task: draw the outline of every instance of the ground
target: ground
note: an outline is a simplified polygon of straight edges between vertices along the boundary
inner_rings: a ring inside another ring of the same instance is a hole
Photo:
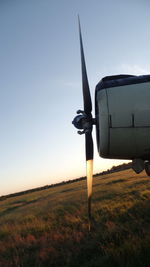
[[[47,266],[64,266],[68,267],[79,266],[123,267],[150,267],[150,180],[144,172],[136,176],[132,170],[127,170],[119,172],[95,177],[93,185],[92,214],[93,218],[91,232],[88,231],[87,201],[86,184],[85,180],[59,186],[6,199],[0,201],[0,266],[5,267],[17,266],[21,267],[28,266],[36,267]]]

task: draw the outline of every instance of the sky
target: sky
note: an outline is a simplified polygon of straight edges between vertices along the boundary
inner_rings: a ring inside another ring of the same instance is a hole
[[[105,76],[116,74],[150,74],[150,20],[149,16],[150,4],[148,0],[75,0],[0,0],[0,195],[3,195],[79,177],[85,176],[85,165],[84,136],[79,136],[71,123],[78,109],[83,109],[79,40],[77,15],[80,15],[87,70],[94,108],[94,94],[96,84]],[[105,159],[100,158],[97,152],[95,130],[93,132],[95,154],[94,173],[100,172],[121,163],[121,161]]]

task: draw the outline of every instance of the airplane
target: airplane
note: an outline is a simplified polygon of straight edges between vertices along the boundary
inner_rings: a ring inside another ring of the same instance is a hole
[[[122,74],[103,77],[96,86],[95,91],[95,119],[92,115],[92,104],[87,74],[84,52],[81,30],[80,21],[78,16],[81,61],[82,81],[82,87],[84,110],[77,110],[77,115],[72,122],[75,127],[80,130],[78,132],[80,135],[85,134],[85,144],[86,166],[88,201],[88,211],[89,223],[91,220],[91,203],[92,191],[93,169],[93,145],[92,132],[94,124],[96,128],[96,137],[99,156],[104,158],[113,159],[132,160],[132,167],[135,172],[139,173],[145,169],[148,176],[150,176],[150,75],[141,75],[139,76]]]

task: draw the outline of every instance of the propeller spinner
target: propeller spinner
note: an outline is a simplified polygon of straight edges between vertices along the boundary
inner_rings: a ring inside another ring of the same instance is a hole
[[[93,124],[95,124],[95,120],[92,117],[92,105],[90,92],[87,74],[85,61],[83,45],[82,38],[80,22],[79,18],[78,17],[79,27],[80,48],[81,57],[81,61],[82,81],[82,88],[83,98],[84,110],[78,110],[77,113],[78,115],[74,119],[72,123],[78,129],[82,129],[82,131],[78,131],[79,134],[85,134],[85,145],[86,165],[87,184],[88,202],[88,207],[89,225],[89,229],[90,231],[91,219],[91,204],[92,190],[93,170],[93,143],[92,134]]]

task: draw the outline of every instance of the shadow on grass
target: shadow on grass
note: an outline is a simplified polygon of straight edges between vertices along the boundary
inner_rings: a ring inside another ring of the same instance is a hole
[[[119,179],[117,180],[111,181],[106,184],[106,185],[110,185],[118,183],[125,182],[127,180],[125,179]]]
[[[77,191],[81,188],[68,188],[70,189],[65,189],[60,192],[60,193],[64,193],[73,191]]]
[[[0,217],[1,217],[8,214],[9,213],[10,213],[22,207],[35,203],[39,201],[40,199],[39,198],[34,200],[28,201],[14,201],[16,202],[12,203],[12,206],[14,204],[18,204],[11,207],[5,209],[4,211],[0,212]]]
[[[140,181],[134,182],[133,184],[129,185],[128,184],[128,188],[134,188],[141,185],[145,185],[150,184],[150,180],[142,180]]]

